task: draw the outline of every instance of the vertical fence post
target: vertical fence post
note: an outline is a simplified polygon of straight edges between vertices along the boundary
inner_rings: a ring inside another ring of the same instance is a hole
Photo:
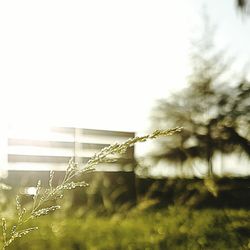
[[[0,122],[0,178],[5,178],[7,173],[8,157],[8,126],[6,122],[7,121],[2,121],[4,122]]]

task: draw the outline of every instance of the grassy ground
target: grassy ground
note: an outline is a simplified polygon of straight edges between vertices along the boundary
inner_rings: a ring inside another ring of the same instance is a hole
[[[142,206],[136,209],[121,213],[117,213],[111,216],[99,216],[89,213],[83,216],[77,215],[68,216],[58,213],[53,216],[46,216],[34,222],[34,225],[39,225],[39,230],[17,240],[9,249],[42,250],[70,250],[89,249],[87,250],[138,249],[163,250],[168,249],[172,250],[185,249],[195,250],[200,249],[223,250],[250,249],[250,211],[242,210],[218,210],[214,209],[192,210],[182,207],[169,207],[168,209],[154,210],[145,210]]]

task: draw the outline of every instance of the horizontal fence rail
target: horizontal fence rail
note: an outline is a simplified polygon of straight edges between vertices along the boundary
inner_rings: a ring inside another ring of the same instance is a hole
[[[33,130],[30,132],[26,130],[26,134],[21,131],[17,131],[11,127],[9,127],[7,135],[7,170],[10,171],[28,170],[37,171],[51,170],[58,171],[64,171],[67,167],[69,160],[73,157],[78,163],[82,164],[86,163],[95,153],[115,142],[121,143],[130,138],[136,136],[133,132],[113,131],[66,127],[54,127],[50,128],[45,131]],[[133,171],[131,162],[134,162],[134,148],[131,146],[125,154],[120,157],[116,163],[103,164],[96,170],[107,171]]]

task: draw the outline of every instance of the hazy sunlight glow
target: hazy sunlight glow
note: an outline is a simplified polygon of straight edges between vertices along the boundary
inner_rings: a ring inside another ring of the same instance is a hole
[[[190,24],[187,20],[191,14],[187,3],[180,9],[177,3],[162,1],[155,2],[147,1],[82,1],[45,1],[40,2],[28,1],[22,2],[16,1],[14,5],[7,2],[1,2],[0,21],[9,24],[1,27],[1,33],[5,39],[1,41],[1,47],[5,47],[3,54],[5,61],[2,66],[5,85],[5,89],[8,93],[5,100],[8,105],[9,120],[15,123],[22,121],[30,122],[36,121],[103,129],[128,130],[135,130],[144,128],[152,105],[156,98],[166,96],[168,92],[168,85],[173,89],[183,84],[186,73],[186,62],[188,34]]]

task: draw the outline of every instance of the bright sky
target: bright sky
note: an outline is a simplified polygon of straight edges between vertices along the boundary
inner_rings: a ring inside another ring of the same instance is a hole
[[[217,25],[218,30],[216,40],[218,47],[228,49],[229,54],[235,56],[237,62],[234,68],[237,72],[249,60],[250,52],[250,18],[243,18],[235,7],[235,0],[192,0],[188,1],[146,0],[111,0],[71,1],[67,0],[19,1],[0,1],[0,134],[5,135],[7,121],[19,126],[23,123],[32,123],[45,125],[72,126],[101,129],[133,131],[143,133],[148,129],[150,112],[156,100],[160,98],[165,98],[173,92],[185,86],[186,78],[190,68],[188,58],[191,38],[198,32],[201,25],[202,8],[206,6],[211,21]],[[0,152],[6,150],[5,145],[0,141]]]
[[[222,0],[204,1],[129,0],[123,1],[112,0],[100,1],[95,0],[87,1],[58,1],[50,0],[32,1],[0,1],[0,101],[2,119],[17,123],[24,122],[41,122],[47,124],[117,130],[141,131],[148,127],[148,118],[151,109],[156,99],[168,96],[171,92],[184,86],[186,76],[188,72],[188,56],[189,40],[196,28],[203,2],[207,5],[212,21],[218,24],[218,46],[228,46],[232,55],[239,56],[241,62],[245,62],[250,54],[250,20],[242,20],[241,16],[237,14],[233,1]]]

